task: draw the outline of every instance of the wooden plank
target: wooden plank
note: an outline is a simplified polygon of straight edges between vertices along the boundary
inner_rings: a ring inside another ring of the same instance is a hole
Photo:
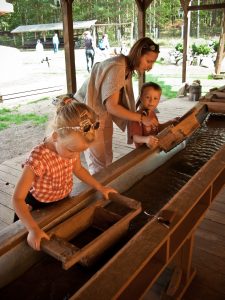
[[[183,299],[188,300],[201,300],[199,299],[206,300],[224,300],[224,294],[217,291],[213,288],[211,288],[204,283],[205,282],[199,279],[201,278],[198,278],[198,272],[197,275],[194,279],[184,295]]]
[[[196,277],[202,282],[204,282],[204,285],[208,286],[211,289],[223,294],[225,298],[225,288],[224,290],[225,282],[225,277],[223,273],[217,272],[208,272],[208,267],[205,267],[197,263],[195,265],[198,271],[198,272]],[[203,299],[207,299],[205,298],[200,298]],[[214,298],[212,299],[214,300]]]
[[[14,176],[18,178],[21,174],[22,170],[21,166],[20,169],[21,170],[18,170],[16,169],[3,164],[0,164],[0,171],[1,171]]]
[[[12,198],[11,195],[5,193],[1,191],[0,192],[0,204],[1,204],[11,209],[13,209],[11,198]]]
[[[200,236],[197,231],[196,236],[195,247],[197,247],[206,251],[207,252],[212,254],[213,255],[220,257],[224,259],[225,257],[225,248],[224,241],[218,241],[218,239],[216,236],[212,239],[207,239]]]
[[[188,11],[204,10],[218,9],[225,8],[225,3],[219,3],[215,4],[210,4],[200,5],[196,5],[188,6]]]
[[[225,225],[225,213],[212,210],[209,210],[206,215],[206,218],[221,224]]]
[[[10,183],[14,185],[17,183],[18,179],[18,177],[10,174],[8,173],[6,173],[0,170],[0,176],[1,180],[7,182],[5,183]]]
[[[214,202],[210,207],[210,211],[213,210],[218,211],[216,212],[224,213],[224,218],[225,216],[225,200],[223,204],[223,202],[216,201],[218,202]]]
[[[0,221],[0,232],[2,230],[7,226],[9,225],[1,220]]]
[[[47,239],[42,239],[41,244],[41,249],[45,251],[45,252],[58,260],[62,262],[67,262],[72,256],[77,254],[78,251],[81,250],[72,244],[54,235],[53,235],[49,241],[45,240]]]
[[[14,184],[3,181],[0,178],[0,191],[9,195],[10,197],[13,194],[15,186]]]
[[[8,224],[11,224],[13,221],[14,215],[14,211],[13,209],[9,209],[9,208],[1,204],[0,205],[0,219],[4,222]]]
[[[205,101],[207,102],[203,102],[207,105],[209,112],[218,113],[225,113],[225,105],[224,103],[210,102],[209,102]]]
[[[215,199],[215,202],[218,203],[225,203],[225,186],[218,194]]]
[[[199,226],[199,228],[203,229],[212,233],[214,233],[218,235],[219,236],[225,237],[225,229],[224,225],[220,224],[216,222],[214,222],[208,219],[204,219],[204,220]]]
[[[214,255],[208,252],[203,249],[196,247],[194,248],[193,257],[193,262],[208,268],[208,273],[214,274],[212,273],[217,272],[219,272],[224,274],[225,276],[225,262],[224,258]]]

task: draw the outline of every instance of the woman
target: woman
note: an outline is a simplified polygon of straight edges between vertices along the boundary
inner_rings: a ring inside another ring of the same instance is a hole
[[[145,37],[138,40],[132,47],[128,56],[120,55],[95,64],[92,69],[89,79],[85,81],[83,85],[75,95],[76,99],[87,103],[99,115],[101,124],[96,136],[96,141],[85,154],[86,159],[88,164],[90,173],[95,173],[112,163],[113,156],[112,149],[113,121],[121,130],[125,131],[128,121],[137,121],[142,122],[146,126],[150,125],[150,121],[148,117],[135,112],[135,103],[132,84],[132,75],[136,72],[140,75],[147,71],[151,70],[159,54],[159,46],[153,42],[150,38]]]

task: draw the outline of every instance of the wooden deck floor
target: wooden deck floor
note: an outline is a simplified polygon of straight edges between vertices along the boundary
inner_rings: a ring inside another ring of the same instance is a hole
[[[186,300],[220,300],[225,299],[225,212],[225,186],[217,197],[207,213],[205,218],[197,230],[196,235],[193,259],[193,263],[197,270],[197,274],[183,298]],[[0,164],[0,230],[12,222],[14,213],[11,204],[11,198],[15,184],[21,172],[21,165],[26,155],[22,155]],[[161,122],[165,121],[176,116],[180,116],[192,107],[195,103],[191,102],[186,99],[175,99],[170,101],[162,102],[159,106],[160,112],[158,116]],[[126,134],[115,128],[114,149],[114,161],[132,150],[132,146],[126,144]],[[147,300],[159,299],[150,292]]]

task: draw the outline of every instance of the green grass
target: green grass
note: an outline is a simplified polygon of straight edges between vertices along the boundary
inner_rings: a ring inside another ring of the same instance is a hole
[[[0,109],[0,131],[9,127],[13,124],[21,124],[25,122],[32,121],[33,124],[36,125],[44,124],[48,120],[48,116],[46,115],[37,115],[33,113],[25,114],[15,113],[15,110],[13,110],[2,108],[4,109]]]
[[[172,91],[172,87],[170,85],[166,84],[165,83],[164,81],[160,80],[155,76],[150,74],[149,73],[146,77],[146,82],[151,81],[156,83],[160,85],[162,89],[162,92],[163,96],[164,96],[169,99],[174,98],[178,97],[177,96],[177,92],[176,91]]]
[[[27,104],[33,104],[47,100],[49,100],[49,97],[43,97],[43,98],[36,100],[28,102]]]

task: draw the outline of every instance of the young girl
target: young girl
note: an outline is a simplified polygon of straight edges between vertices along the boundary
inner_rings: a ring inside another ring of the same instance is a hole
[[[155,148],[158,144],[158,140],[156,136],[160,131],[170,125],[178,122],[179,118],[176,118],[167,122],[160,124],[156,115],[155,110],[157,107],[160,100],[161,95],[162,91],[161,87],[157,84],[153,82],[149,82],[142,85],[140,97],[136,105],[137,109],[140,105],[140,109],[137,112],[143,116],[148,116],[151,122],[150,125],[145,125],[141,122],[131,122],[130,129],[130,136],[135,144],[136,148],[141,146],[142,144],[146,144],[150,148]]]
[[[102,193],[107,200],[109,192],[116,192],[114,189],[102,186],[86,169],[82,167],[79,154],[88,148],[95,138],[95,131],[98,130],[99,124],[96,120],[96,116],[93,110],[84,104],[76,102],[68,97],[64,97],[60,102],[57,109],[53,123],[53,131],[43,142],[34,148],[25,163],[22,174],[15,188],[12,200],[16,213],[28,231],[27,242],[34,250],[40,250],[40,243],[42,238],[49,239],[48,235],[40,228],[31,215],[30,210],[41,208],[67,197],[71,191],[73,186],[73,173],[80,179]]]

